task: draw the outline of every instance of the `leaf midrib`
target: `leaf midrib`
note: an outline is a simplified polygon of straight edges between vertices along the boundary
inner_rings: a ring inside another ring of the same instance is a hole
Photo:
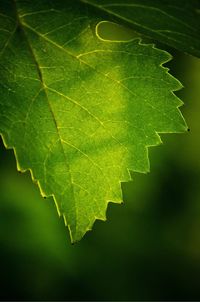
[[[17,21],[17,25],[21,30],[27,42],[28,48],[36,67],[36,68],[41,85],[41,88],[44,92],[47,103],[55,126],[58,137],[63,155],[65,160],[65,164],[68,172],[69,172],[70,184],[72,192],[73,200],[75,211],[75,224],[77,227],[77,211],[75,195],[74,193],[73,180],[71,172],[69,163],[67,159],[67,156],[65,152],[63,147],[62,140],[59,129],[53,109],[50,102],[48,98],[47,89],[47,87],[44,81],[42,72],[40,67],[33,49],[30,42],[27,34],[25,30],[22,22],[18,13],[17,4],[17,0],[13,0],[15,8]],[[56,202],[55,196],[52,192],[52,194]]]

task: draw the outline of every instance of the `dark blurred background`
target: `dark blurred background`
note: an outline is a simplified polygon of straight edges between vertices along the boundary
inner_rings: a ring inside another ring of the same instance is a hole
[[[191,132],[180,134],[161,135],[164,145],[150,149],[149,153],[152,171],[148,174],[133,173],[133,182],[122,184],[125,205],[118,205],[110,204],[107,212],[108,222],[96,222],[92,232],[87,233],[81,242],[71,246],[68,231],[65,227],[62,219],[58,217],[53,200],[42,198],[36,185],[32,183],[29,172],[22,174],[16,171],[16,163],[12,149],[6,151],[1,140],[0,150],[0,296],[1,300],[147,300],[200,300],[200,171],[200,142],[199,138],[200,124],[200,60],[174,51],[169,49],[175,58],[167,64],[171,71],[186,87],[176,94],[183,99],[185,105],[181,108]]]

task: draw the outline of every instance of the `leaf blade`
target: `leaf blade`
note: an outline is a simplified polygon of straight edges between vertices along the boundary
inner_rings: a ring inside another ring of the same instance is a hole
[[[178,0],[175,4],[173,0],[168,0],[163,2],[159,1],[137,0],[125,0],[127,1],[118,0],[113,2],[105,0],[80,0],[84,3],[93,7],[107,17],[118,21],[151,38],[194,56],[200,57],[200,22],[199,13],[200,9],[198,1],[194,0]]]
[[[84,5],[76,3],[57,1],[52,8],[51,3],[43,1],[37,8],[30,1],[18,3],[16,20],[17,28],[5,52],[1,54],[2,97],[0,101],[1,110],[0,129],[7,147],[14,147],[19,169],[23,171],[30,169],[34,180],[38,182],[41,191],[44,196],[53,196],[57,206],[59,214],[63,216],[70,231],[71,241],[77,241],[90,229],[96,219],[106,220],[107,202],[122,203],[121,181],[127,181],[131,179],[129,170],[146,173],[150,169],[147,151],[148,146],[157,145],[161,142],[158,132],[182,132],[187,128],[177,107],[183,103],[171,92],[181,88],[180,83],[167,73],[167,69],[160,66],[171,58],[166,52],[156,49],[151,45],[143,45],[137,40],[125,43],[103,42],[94,34],[93,24],[98,25],[99,18],[86,11]],[[70,21],[73,25],[74,31],[71,30]]]

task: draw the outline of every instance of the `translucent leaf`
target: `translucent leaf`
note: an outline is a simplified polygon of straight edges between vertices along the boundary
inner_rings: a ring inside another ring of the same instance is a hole
[[[18,169],[22,171],[30,170],[32,177],[38,184],[43,196],[53,196],[59,213],[64,219],[69,228],[72,242],[77,241],[90,229],[96,219],[106,220],[106,210],[108,202],[122,203],[121,182],[130,181],[130,170],[144,173],[149,171],[149,164],[147,147],[157,145],[161,142],[158,133],[184,131],[186,126],[178,108],[182,103],[172,92],[181,88],[181,84],[169,74],[167,69],[161,65],[171,59],[168,53],[157,49],[152,45],[143,45],[138,39],[127,42],[110,42],[101,40],[96,34],[96,27],[102,20],[79,1],[18,1],[16,7],[12,1],[1,0],[0,29],[0,79],[1,94],[0,101],[0,132],[7,147],[14,148]]]

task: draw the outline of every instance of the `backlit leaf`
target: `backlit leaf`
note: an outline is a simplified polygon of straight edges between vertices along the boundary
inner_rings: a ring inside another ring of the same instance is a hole
[[[129,26],[141,33],[168,45],[195,56],[200,57],[200,2],[197,0],[167,0],[163,1],[157,0],[116,0],[112,1],[108,0],[80,0],[96,8],[100,12],[110,18],[116,20]]]
[[[45,1],[17,1],[1,0],[0,5],[0,131],[6,146],[14,149],[18,167],[20,171],[30,170],[32,177],[38,184],[43,196],[53,196],[59,213],[64,219],[69,228],[72,241],[77,241],[90,229],[96,219],[105,220],[108,202],[122,203],[121,182],[131,180],[130,171],[147,172],[149,167],[147,147],[161,144],[159,133],[184,131],[186,126],[178,108],[182,103],[172,92],[181,88],[181,84],[161,65],[171,59],[169,54],[150,45],[144,45],[138,40],[126,42],[105,42],[96,35],[95,28],[102,20],[84,4],[79,1]]]

